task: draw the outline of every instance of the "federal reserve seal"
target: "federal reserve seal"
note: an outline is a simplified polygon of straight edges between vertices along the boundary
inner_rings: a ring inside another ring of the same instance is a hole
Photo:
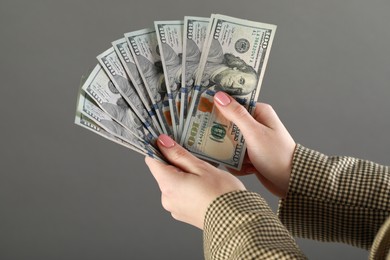
[[[221,124],[214,122],[214,124],[211,129],[211,134],[210,138],[215,141],[220,142],[222,142],[226,134],[226,132],[225,128]]]
[[[235,48],[238,53],[244,53],[248,51],[250,46],[250,44],[248,40],[243,38],[242,38],[238,40],[237,40],[235,44]]]

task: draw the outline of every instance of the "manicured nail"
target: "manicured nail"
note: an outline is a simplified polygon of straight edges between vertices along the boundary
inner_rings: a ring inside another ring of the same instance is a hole
[[[161,134],[158,139],[158,140],[164,147],[169,148],[173,147],[175,144],[175,143],[172,138],[165,134]]]
[[[215,101],[219,104],[223,106],[227,106],[231,101],[228,95],[225,93],[221,91],[219,92],[217,92],[214,96]]]

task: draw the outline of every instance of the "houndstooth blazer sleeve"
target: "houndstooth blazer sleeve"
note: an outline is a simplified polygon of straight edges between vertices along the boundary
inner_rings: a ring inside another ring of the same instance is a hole
[[[326,241],[339,241],[371,250],[370,259],[385,259],[390,247],[390,220],[386,220],[390,214],[390,177],[389,168],[370,162],[347,157],[329,157],[299,145],[298,144],[294,154],[292,173],[287,197],[279,202],[279,220],[264,200],[258,194],[245,191],[227,193],[216,199],[209,207],[206,214],[204,225],[204,250],[206,259],[306,259],[295,243],[291,235]]]
[[[267,204],[257,193],[246,191],[237,191],[224,194],[216,199],[209,207],[206,213],[203,235],[204,237],[204,247],[205,259],[209,260],[214,259],[227,259],[231,260],[236,259],[306,259],[287,230]]]
[[[330,157],[297,144],[294,155],[293,164],[288,193],[286,198],[280,201],[278,213],[279,217],[291,234],[295,236],[325,241],[340,242],[366,249],[371,249],[371,259],[385,259],[390,246],[390,223],[386,223],[386,219],[390,217],[390,168],[369,161],[343,156]],[[384,257],[374,258],[380,255]]]

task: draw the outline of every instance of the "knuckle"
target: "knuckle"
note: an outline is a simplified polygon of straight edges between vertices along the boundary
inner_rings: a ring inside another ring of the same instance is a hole
[[[177,214],[173,213],[171,213],[172,218],[178,221],[182,220],[181,219]]]
[[[173,190],[171,186],[167,184],[163,185],[161,185],[160,188],[162,194],[166,197],[172,196]]]
[[[266,112],[269,113],[274,113],[274,109],[273,109],[272,105],[265,103],[263,103],[261,109]]]
[[[170,159],[174,161],[181,160],[181,159],[186,157],[188,156],[188,152],[185,149],[181,148],[177,148],[179,149],[175,149],[174,153],[172,153],[171,157],[170,155]]]
[[[170,212],[171,210],[171,204],[170,204],[168,199],[164,196],[161,196],[161,202],[162,206],[166,211]]]
[[[255,111],[256,115],[257,116],[270,115],[275,113],[275,111],[271,105],[266,103],[258,103]]]
[[[202,173],[206,173],[210,171],[210,167],[211,165],[209,163],[199,160],[196,164],[194,168],[196,169],[197,173],[202,174]]]
[[[237,104],[233,109],[233,111],[232,111],[234,115],[238,118],[246,117],[251,114],[247,111],[245,107],[239,104]]]

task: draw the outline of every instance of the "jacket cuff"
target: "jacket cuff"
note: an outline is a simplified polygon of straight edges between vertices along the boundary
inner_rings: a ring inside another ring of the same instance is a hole
[[[237,191],[224,194],[212,202],[206,213],[204,225],[204,245],[205,259],[256,259],[261,256],[267,259],[305,259],[294,240],[263,198],[256,193],[245,191]]]
[[[289,188],[286,198],[280,200],[279,204],[278,215],[280,219],[292,235],[322,241],[345,243],[362,248],[369,249],[377,231],[388,215],[388,209],[382,193],[390,191],[384,177],[389,173],[385,167],[370,162],[349,157],[341,156],[330,157],[318,152],[304,147],[298,144],[294,153]]]

